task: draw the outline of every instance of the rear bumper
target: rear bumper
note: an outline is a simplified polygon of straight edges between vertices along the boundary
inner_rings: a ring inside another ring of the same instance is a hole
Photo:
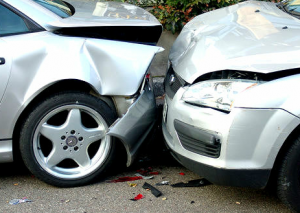
[[[144,90],[137,100],[130,107],[125,115],[121,118],[116,121],[109,129],[107,134],[116,137],[121,140],[124,145],[127,152],[127,166],[130,166],[134,160],[137,154],[139,148],[153,127],[156,120],[156,104],[154,95],[149,83],[146,83]]]
[[[12,162],[13,160],[12,143],[12,140],[0,140],[0,163],[3,163]]]

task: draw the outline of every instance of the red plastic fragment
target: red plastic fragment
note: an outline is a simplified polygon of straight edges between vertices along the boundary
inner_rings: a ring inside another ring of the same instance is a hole
[[[149,175],[157,175],[161,173],[158,172],[149,172]]]
[[[145,197],[141,194],[139,194],[133,199],[135,200],[139,200]]]
[[[108,181],[112,183],[122,182],[133,181],[143,179],[141,176],[136,176],[132,177],[126,176],[124,177],[118,177],[120,178],[113,180]]]
[[[150,78],[150,74],[147,74],[146,77],[148,80]]]
[[[186,174],[182,172],[180,173],[178,174],[180,175],[184,175]]]

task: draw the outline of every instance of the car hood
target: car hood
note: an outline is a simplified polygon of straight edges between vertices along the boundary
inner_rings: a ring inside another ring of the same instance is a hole
[[[156,18],[151,14],[145,10],[136,6],[125,3],[117,2],[107,2],[87,1],[70,0],[66,1],[73,6],[75,10],[75,14],[73,16],[66,18],[57,20],[48,24],[54,27],[60,28],[65,27],[79,27],[112,26],[156,26],[160,24]]]
[[[175,72],[182,78],[189,83],[193,83],[199,76],[210,72],[222,70],[239,70],[266,73],[295,68],[300,67],[300,62],[299,58],[300,52],[300,21],[292,16],[278,9],[274,3],[266,2],[249,1],[213,11],[196,17],[186,25],[172,46],[169,57]]]

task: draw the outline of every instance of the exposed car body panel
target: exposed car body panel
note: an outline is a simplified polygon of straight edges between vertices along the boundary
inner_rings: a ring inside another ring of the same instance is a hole
[[[281,70],[285,70],[300,67],[298,56],[300,53],[300,39],[298,35],[300,34],[299,20],[278,9],[274,3],[249,1],[200,15],[187,24],[172,47],[170,54],[170,60],[176,73],[189,83],[194,82],[199,76],[210,72],[222,70],[240,70],[264,73],[268,73]]]
[[[22,41],[16,36],[3,38],[14,48],[19,50],[14,52],[11,79],[8,84],[6,93],[3,98],[3,102],[0,107],[0,132],[1,138],[11,138],[14,126],[17,119],[26,106],[37,94],[51,85],[59,81],[67,79],[74,79],[83,81],[88,83],[101,95],[120,96],[129,96],[135,94],[140,86],[147,70],[155,54],[162,50],[160,47],[104,40],[64,37],[54,35],[48,32],[41,32],[32,34],[22,35]],[[60,44],[53,49],[53,43]],[[9,109],[10,113],[4,113]],[[36,41],[37,37],[42,38]]]

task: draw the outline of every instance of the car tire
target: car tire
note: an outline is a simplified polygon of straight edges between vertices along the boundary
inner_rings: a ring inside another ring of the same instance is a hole
[[[55,94],[45,99],[35,106],[23,124],[20,133],[20,151],[24,162],[28,169],[39,179],[49,184],[60,187],[71,187],[85,185],[92,182],[101,175],[105,173],[112,163],[116,154],[116,145],[113,137],[106,135],[108,128],[116,119],[116,115],[115,110],[110,108],[105,102],[98,98],[87,93],[70,91]]]
[[[297,212],[300,212],[300,156],[300,138],[299,136],[285,154],[278,172],[277,188],[277,192],[278,196],[282,201],[284,203],[291,209]]]

